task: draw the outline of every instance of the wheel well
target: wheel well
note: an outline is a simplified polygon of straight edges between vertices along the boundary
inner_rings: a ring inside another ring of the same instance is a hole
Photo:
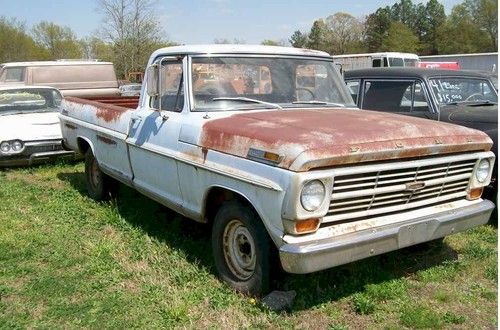
[[[80,153],[84,155],[88,150],[90,148],[90,144],[84,139],[80,137],[78,137],[77,140],[78,149],[80,152]]]
[[[241,203],[250,207],[257,214],[256,210],[253,206],[245,197],[240,194],[225,188],[219,187],[212,187],[207,195],[206,200],[205,198],[204,218],[209,224],[212,223],[219,209],[223,203],[227,201],[236,200]]]

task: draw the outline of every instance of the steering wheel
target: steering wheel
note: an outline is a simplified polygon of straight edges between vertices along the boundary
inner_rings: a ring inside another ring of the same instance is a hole
[[[316,99],[314,92],[307,88],[301,87],[297,87],[295,90],[295,96],[297,101],[301,101],[298,96],[298,91],[305,91],[309,92],[309,93],[311,97],[309,100],[303,100],[306,101],[312,100]]]
[[[476,93],[472,94],[465,99],[465,101],[482,100],[480,99],[473,99],[477,97],[481,97],[483,96],[482,94],[478,92],[479,93]]]

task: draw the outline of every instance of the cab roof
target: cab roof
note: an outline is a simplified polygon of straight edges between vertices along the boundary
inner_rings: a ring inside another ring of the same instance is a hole
[[[167,47],[159,49],[153,53],[152,57],[155,58],[161,55],[177,55],[182,54],[191,55],[214,54],[241,54],[258,55],[262,54],[267,55],[277,55],[308,56],[328,58],[331,59],[331,57],[328,53],[320,51],[300,48],[274,46],[256,45],[217,44],[201,44],[199,45],[187,45]]]

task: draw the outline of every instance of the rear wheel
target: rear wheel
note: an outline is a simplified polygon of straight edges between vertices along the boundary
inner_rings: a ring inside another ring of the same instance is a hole
[[[212,238],[212,246],[215,263],[219,277],[236,290],[248,294],[257,296],[268,291],[270,283],[271,242],[267,232],[260,219],[252,209],[240,203],[232,201],[224,204],[218,212],[213,223]]]
[[[115,196],[118,188],[118,183],[113,179],[101,171],[98,163],[93,154],[91,149],[89,148],[85,155],[85,171],[86,185],[88,194],[91,198],[95,200],[100,201],[108,200]]]

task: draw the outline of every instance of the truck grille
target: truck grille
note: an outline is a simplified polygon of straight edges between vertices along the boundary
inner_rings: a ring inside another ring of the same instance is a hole
[[[409,168],[389,169],[357,174],[340,175],[335,177],[329,210],[323,222],[351,221],[366,217],[375,215],[379,216],[402,210],[412,209],[463,198],[466,196],[468,184],[477,159],[469,159]]]

